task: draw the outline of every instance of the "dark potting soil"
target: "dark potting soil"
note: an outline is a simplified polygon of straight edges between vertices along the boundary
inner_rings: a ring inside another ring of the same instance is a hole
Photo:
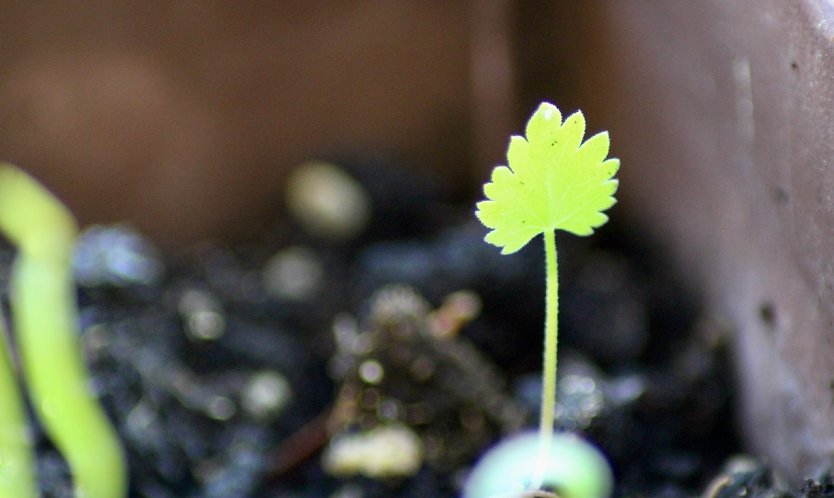
[[[477,457],[504,434],[536,425],[540,382],[544,288],[543,252],[537,239],[515,256],[504,256],[483,241],[486,230],[474,220],[472,203],[453,203],[428,182],[377,160],[346,167],[368,192],[373,215],[362,234],[341,243],[310,236],[292,219],[284,218],[253,241],[233,246],[207,242],[177,256],[163,256],[141,236],[124,227],[99,227],[85,232],[76,258],[82,337],[94,378],[93,386],[116,426],[128,454],[132,497],[171,498],[280,497],[454,497]],[[819,475],[793,490],[752,457],[730,457],[741,452],[734,425],[732,373],[728,362],[727,333],[701,315],[699,305],[646,242],[619,221],[614,207],[611,223],[588,239],[557,235],[560,267],[560,326],[558,428],[582,433],[605,452],[615,471],[617,496],[810,496],[834,496],[834,482]],[[368,477],[367,466],[340,455],[337,445],[377,428],[395,426],[424,450],[403,456],[408,476]],[[38,473],[46,497],[72,497],[67,467],[42,433],[37,431]],[[12,252],[0,250],[0,292],[6,305],[8,272]]]

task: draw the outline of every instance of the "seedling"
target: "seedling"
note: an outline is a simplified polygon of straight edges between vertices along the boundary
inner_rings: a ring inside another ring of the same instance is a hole
[[[533,484],[539,486],[547,466],[546,459],[553,436],[554,412],[556,389],[558,318],[558,269],[555,230],[562,230],[581,236],[589,235],[609,219],[603,212],[615,204],[614,194],[618,187],[618,180],[612,178],[619,168],[619,159],[607,159],[610,143],[608,132],[598,133],[584,142],[585,118],[579,111],[563,119],[558,107],[543,102],[528,121],[525,136],[512,136],[507,152],[508,166],[498,166],[492,171],[491,181],[484,185],[485,200],[477,203],[476,215],[485,226],[491,229],[484,240],[501,248],[502,254],[511,254],[519,250],[538,234],[543,234],[546,259],[546,303],[543,383],[539,430],[540,456]]]
[[[0,163],[0,231],[17,247],[18,253],[13,265],[10,280],[10,296],[16,343],[32,408],[55,445],[64,456],[72,472],[77,498],[118,498],[126,496],[126,474],[124,457],[115,433],[89,389],[89,376],[85,368],[79,342],[77,309],[71,275],[71,257],[78,230],[73,217],[59,201],[27,174],[10,164]],[[31,441],[26,423],[24,406],[14,374],[14,358],[5,333],[0,329],[0,475],[0,498],[33,498],[37,495]]]

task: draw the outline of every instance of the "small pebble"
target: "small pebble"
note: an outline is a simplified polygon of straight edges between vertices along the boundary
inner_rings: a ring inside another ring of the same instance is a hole
[[[363,475],[373,479],[382,479],[394,477],[408,477],[416,474],[423,462],[423,449],[419,438],[410,428],[400,425],[391,425],[378,427],[362,433],[340,435],[333,438],[323,457],[323,466],[328,473],[335,476]]]
[[[585,429],[589,427],[594,419],[599,416],[605,406],[605,398],[600,385],[595,379],[589,376],[573,374],[568,374],[561,377],[558,388],[557,401],[555,408],[555,418],[558,426],[571,430]]]
[[[329,240],[344,241],[353,239],[365,229],[371,217],[371,203],[368,193],[356,180],[335,165],[320,161],[311,161],[297,167],[287,179],[286,202],[289,211],[307,232],[314,236]]]
[[[625,374],[612,378],[605,387],[606,397],[612,405],[623,406],[633,403],[645,393],[647,388],[647,381],[641,374]]]
[[[367,384],[374,385],[379,385],[382,381],[385,373],[381,364],[377,360],[367,360],[361,363],[359,369],[359,375],[360,379]]]
[[[147,439],[147,433],[157,421],[157,412],[148,401],[143,398],[130,410],[126,420],[126,428],[136,439]]]
[[[95,324],[86,328],[83,332],[83,342],[86,354],[91,358],[96,358],[105,351],[110,345],[112,341],[112,330],[107,326],[103,324]]]
[[[237,409],[233,401],[226,396],[212,395],[206,402],[204,410],[206,414],[214,420],[223,421],[228,420],[235,415]]]
[[[290,385],[286,378],[278,372],[266,370],[253,375],[242,389],[241,398],[242,407],[247,414],[259,420],[271,419],[283,411],[289,404],[292,397],[292,393]]]
[[[73,257],[73,270],[76,281],[83,286],[108,286],[121,287],[132,285],[156,285],[163,275],[163,268],[157,249],[138,233],[123,226],[101,226],[97,225],[84,230],[77,241]]]
[[[212,341],[221,337],[225,330],[225,319],[220,302],[214,296],[204,291],[191,289],[184,292],[181,296],[178,303],[178,310],[185,324],[186,332],[191,339],[199,341]]]
[[[294,246],[284,249],[274,255],[266,264],[263,270],[262,276],[265,288],[272,296],[293,301],[304,301],[314,295],[321,287],[324,275],[323,265],[315,253],[307,248]]]

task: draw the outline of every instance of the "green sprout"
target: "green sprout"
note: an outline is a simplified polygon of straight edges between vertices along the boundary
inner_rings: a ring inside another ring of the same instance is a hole
[[[58,200],[26,173],[8,163],[0,163],[0,230],[17,248],[18,253],[12,267],[10,279],[10,296],[15,336],[23,376],[28,387],[31,405],[51,439],[67,461],[73,476],[76,496],[86,498],[119,498],[127,495],[125,458],[115,432],[91,391],[79,341],[77,308],[71,274],[71,256],[78,231],[75,220]],[[0,498],[33,498],[37,495],[31,437],[26,421],[24,406],[14,374],[13,355],[5,332],[0,330],[0,492]]]
[[[558,335],[558,270],[555,231],[559,229],[581,236],[589,235],[609,219],[603,212],[615,204],[614,194],[618,187],[618,180],[612,178],[619,168],[619,159],[607,159],[610,143],[608,132],[598,133],[584,142],[585,118],[579,111],[563,119],[558,107],[543,102],[527,122],[526,136],[512,136],[507,152],[508,166],[498,166],[493,170],[490,182],[484,185],[485,200],[477,203],[476,215],[485,226],[491,229],[484,240],[501,248],[502,254],[510,254],[519,250],[539,233],[543,233],[546,259],[546,307],[543,382],[539,432],[540,438],[540,461],[537,473],[539,482],[546,466],[545,458],[553,437]]]

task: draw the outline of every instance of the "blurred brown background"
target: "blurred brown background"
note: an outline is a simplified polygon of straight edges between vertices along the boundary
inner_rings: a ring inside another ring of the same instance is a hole
[[[472,154],[470,133],[472,5],[462,2],[355,1],[351,2],[3,2],[0,8],[0,155],[34,172],[67,202],[84,222],[127,219],[163,243],[175,243],[224,232],[255,214],[280,192],[282,176],[289,166],[335,149],[399,151],[420,163],[458,176]]]
[[[572,78],[559,67],[565,57],[555,46],[566,41],[574,23],[557,22],[554,6],[496,0],[460,2],[357,1],[343,2],[3,2],[0,6],[0,156],[32,171],[70,205],[83,222],[128,220],[166,246],[227,233],[258,214],[280,194],[282,175],[298,162],[336,151],[382,151],[398,153],[413,163],[443,175],[458,187],[471,188],[494,163],[501,162],[507,134],[540,96],[519,111],[519,88],[554,94],[562,90],[556,82]]]
[[[645,0],[562,2],[472,0],[456,2],[356,1],[339,2],[0,2],[0,157],[32,170],[69,204],[84,222],[128,220],[166,246],[210,236],[232,234],[278,201],[283,175],[298,162],[337,150],[397,151],[431,174],[442,175],[460,192],[474,195],[490,167],[502,161],[508,133],[517,131],[537,102],[548,98],[567,111],[582,107],[589,120],[589,132],[611,129],[614,155],[623,159],[617,217],[638,220],[676,259],[683,274],[705,294],[710,316],[729,324],[734,333],[745,432],[752,446],[794,477],[834,460],[834,125],[834,9],[823,0],[653,1]]]

